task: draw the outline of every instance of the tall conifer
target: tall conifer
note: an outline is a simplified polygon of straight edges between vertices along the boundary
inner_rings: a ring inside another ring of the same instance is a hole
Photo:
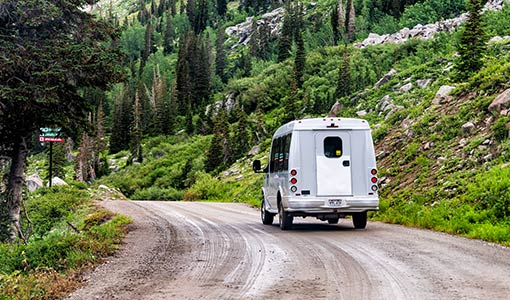
[[[469,0],[468,7],[469,16],[467,21],[464,26],[457,49],[459,56],[455,65],[457,79],[464,80],[468,78],[470,74],[479,70],[484,65],[482,60],[486,47],[487,39],[484,28],[481,11],[487,1],[488,0]]]

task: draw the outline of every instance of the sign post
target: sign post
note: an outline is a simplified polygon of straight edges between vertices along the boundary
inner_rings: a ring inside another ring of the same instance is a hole
[[[52,185],[52,180],[53,174],[52,176],[53,152],[53,143],[56,142],[63,142],[66,140],[62,137],[58,137],[60,136],[61,128],[40,128],[41,133],[39,137],[39,141],[42,142],[49,142],[49,187],[53,186]]]

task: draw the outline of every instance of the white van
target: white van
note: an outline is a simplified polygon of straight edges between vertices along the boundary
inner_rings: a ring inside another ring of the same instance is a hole
[[[268,166],[262,170],[260,160],[253,161],[253,171],[266,173],[262,190],[263,200],[261,207],[261,216],[263,224],[272,224],[274,216],[278,213],[280,229],[286,230],[292,226],[293,218],[312,216],[335,225],[341,218],[351,214],[354,228],[365,228],[367,221],[367,211],[378,210],[379,203],[378,192],[378,181],[374,148],[369,125],[365,120],[345,118],[333,118],[329,117],[292,121],[280,127],[273,136]]]

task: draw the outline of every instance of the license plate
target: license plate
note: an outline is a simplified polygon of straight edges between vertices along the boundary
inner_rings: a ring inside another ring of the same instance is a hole
[[[342,200],[340,199],[329,199],[328,202],[329,202],[329,206],[341,206],[342,204]]]

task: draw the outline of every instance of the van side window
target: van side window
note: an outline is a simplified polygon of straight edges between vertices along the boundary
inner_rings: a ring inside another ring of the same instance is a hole
[[[291,140],[292,134],[290,134],[286,136],[286,137],[284,149],[284,160],[283,169],[284,171],[288,171],[289,163],[289,157]]]
[[[279,165],[279,151],[281,138],[278,138],[274,140],[273,141],[271,152],[270,171],[271,173],[276,172],[278,171]]]
[[[342,156],[343,152],[342,145],[342,141],[340,137],[326,137],[324,140],[324,155],[329,158],[337,158]]]
[[[278,153],[278,165],[277,170],[280,172],[284,170],[284,148],[286,143],[287,137],[288,136],[284,136],[280,138],[279,137],[280,143]]]

